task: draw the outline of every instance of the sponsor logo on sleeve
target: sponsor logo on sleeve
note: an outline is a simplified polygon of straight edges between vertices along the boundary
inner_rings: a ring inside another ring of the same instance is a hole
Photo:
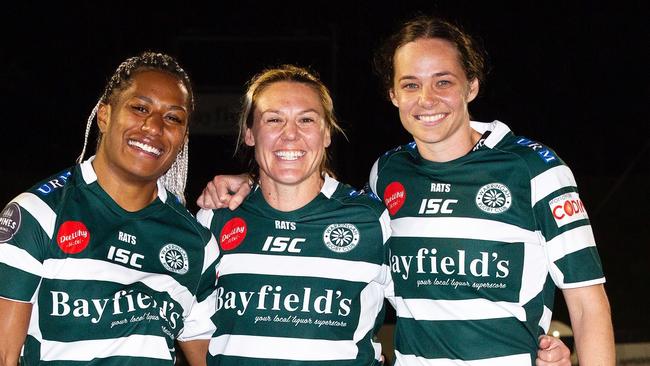
[[[47,195],[52,192],[58,188],[63,187],[67,181],[67,180],[71,175],[71,171],[67,171],[57,177],[41,185],[37,190],[40,194]]]
[[[247,225],[245,221],[238,217],[236,217],[226,222],[221,231],[219,236],[219,240],[222,250],[226,251],[235,249],[237,247],[241,244],[246,236],[247,230]]]
[[[561,227],[565,225],[579,220],[588,219],[587,213],[583,203],[576,192],[570,192],[552,199],[549,204],[552,215],[558,227]]]
[[[478,208],[485,212],[492,214],[496,214],[504,212],[508,210],[512,203],[512,196],[508,187],[500,183],[491,183],[481,187],[477,193],[475,201]]]
[[[188,256],[185,250],[181,247],[177,245],[172,243],[168,243],[160,250],[159,254],[159,258],[161,263],[166,270],[179,274],[183,274],[187,273],[189,269],[189,265]]]
[[[528,147],[537,153],[545,163],[548,163],[557,160],[557,158],[553,152],[549,149],[543,145],[539,143],[526,138],[521,138],[516,141],[517,144]]]
[[[406,195],[404,186],[399,182],[391,182],[386,188],[384,195],[384,202],[391,215],[395,215],[401,208],[405,204]]]
[[[19,206],[14,201],[5,207],[0,215],[0,243],[6,242],[12,239],[15,234],[19,230],[21,222],[21,215]]]
[[[328,248],[334,252],[339,253],[345,253],[354,249],[358,244],[360,239],[360,235],[359,231],[355,225],[347,223],[342,224],[330,224],[325,230],[323,234],[323,241]]]
[[[57,244],[64,253],[69,254],[76,254],[86,249],[90,240],[90,233],[84,223],[79,221],[66,221],[59,227],[57,235]]]

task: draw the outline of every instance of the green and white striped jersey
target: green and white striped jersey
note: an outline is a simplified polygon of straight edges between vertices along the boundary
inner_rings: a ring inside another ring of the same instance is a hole
[[[201,301],[192,312],[182,339],[210,339],[208,365],[377,365],[381,345],[373,339],[383,320],[384,291],[390,280],[385,243],[390,235],[388,213],[380,202],[326,177],[321,193],[303,208],[289,212],[281,212],[269,206],[259,189],[255,190],[237,210],[201,210],[196,218],[213,232],[223,254],[217,267],[218,281],[211,296]]]
[[[27,339],[23,349],[22,365],[173,365],[175,357],[174,343],[192,306],[202,275],[216,259],[218,252],[215,240],[162,185],[158,185],[158,199],[138,212],[127,212],[115,203],[99,185],[91,163],[92,159],[51,177],[18,196],[4,208],[0,220],[0,296],[14,301],[31,302],[33,306]]]
[[[442,163],[427,161],[420,156],[414,143],[402,146],[380,157],[372,169],[370,183],[372,190],[383,199],[390,213],[392,229],[390,263],[394,286],[387,294],[397,313],[395,346],[397,365],[534,365],[538,336],[546,332],[550,324],[555,287],[565,289],[603,283],[604,279],[590,224],[571,171],[552,150],[539,143],[514,135],[505,124],[497,121],[491,123],[472,122],[472,127],[487,137],[469,154],[453,161]]]

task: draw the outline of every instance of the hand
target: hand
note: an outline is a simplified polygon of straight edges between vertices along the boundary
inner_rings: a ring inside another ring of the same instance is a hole
[[[196,202],[199,207],[207,209],[216,209],[228,207],[230,210],[234,210],[240,205],[251,190],[250,179],[246,173],[239,175],[219,175],[214,177],[206,186]]]
[[[537,353],[536,366],[571,366],[570,353],[571,353],[567,346],[559,339],[548,335],[544,335],[539,337],[539,349]]]

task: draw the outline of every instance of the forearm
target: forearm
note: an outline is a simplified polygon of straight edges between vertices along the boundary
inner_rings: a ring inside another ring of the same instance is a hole
[[[25,340],[27,330],[31,313],[31,309],[32,305],[28,303],[17,302],[0,298],[0,366],[16,366],[20,355],[20,351]]]
[[[581,366],[589,366],[596,365],[611,366],[615,365],[615,345],[609,304],[602,285],[598,287],[593,291],[580,302],[574,300],[570,301],[572,295],[566,296],[566,290],[565,295],[569,309],[578,359]]]
[[[583,314],[580,320],[572,320],[574,336],[579,363],[584,366],[597,365],[615,365],[615,354],[613,330],[609,312],[602,311],[597,314]]]
[[[178,342],[190,366],[204,366],[207,364],[206,361],[209,344],[209,340],[193,340],[195,341]]]
[[[20,353],[10,352],[12,354],[5,353],[4,350],[5,352],[4,346],[3,348],[0,352],[0,366],[17,366],[18,362],[19,354]]]

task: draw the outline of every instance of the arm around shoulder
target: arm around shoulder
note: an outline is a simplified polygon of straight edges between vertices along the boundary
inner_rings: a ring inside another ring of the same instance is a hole
[[[21,349],[25,341],[26,336],[32,309],[32,303],[21,302],[0,298],[0,366],[13,366],[17,365]]]
[[[615,346],[610,308],[603,284],[584,287],[564,289],[563,293],[569,312],[579,361],[581,365],[615,365]]]
[[[207,209],[216,209],[229,207],[230,211],[236,209],[250,193],[253,184],[248,174],[241,174],[239,175],[219,175],[214,177],[212,181],[208,182],[202,193],[197,200],[197,205],[202,208]]]

